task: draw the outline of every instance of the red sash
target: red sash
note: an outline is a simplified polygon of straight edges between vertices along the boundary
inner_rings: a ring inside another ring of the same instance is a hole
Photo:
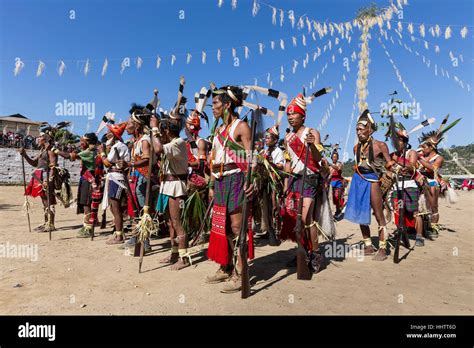
[[[217,135],[217,138],[227,155],[227,156],[231,158],[234,163],[238,166],[241,171],[246,172],[247,168],[247,162],[241,162],[237,157],[236,153],[226,144],[224,146],[224,141],[227,140],[227,142],[235,143],[239,146],[240,146],[231,139],[229,134],[228,131],[227,127],[226,127],[223,132]]]
[[[305,161],[306,156],[306,146],[299,138],[296,133],[291,133],[293,134],[290,134],[287,140],[288,145],[293,151],[302,163],[306,162]],[[319,171],[319,164],[315,162],[313,157],[310,153],[310,155],[308,159],[307,166],[311,171],[315,172],[315,173]]]
[[[186,143],[187,151],[188,163],[196,162],[197,160],[197,159],[194,155],[192,151],[192,149],[189,142]]]

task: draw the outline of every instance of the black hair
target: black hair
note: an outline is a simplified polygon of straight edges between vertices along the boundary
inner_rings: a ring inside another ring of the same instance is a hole
[[[84,134],[84,137],[87,138],[89,144],[94,145],[96,145],[99,141],[97,135],[94,133],[88,133]]]
[[[130,116],[133,112],[139,111],[141,113],[144,111],[142,110],[146,108],[145,107],[136,103],[132,103],[129,112]]]
[[[237,99],[237,101],[233,100],[227,93],[213,93],[213,97],[218,96],[221,101],[223,104],[230,103],[230,108],[233,113],[235,109],[235,108],[239,107],[242,105],[243,97],[243,90],[240,88],[236,86],[231,86],[227,85],[220,88],[218,89],[221,90],[225,90],[225,91],[229,89],[234,95]]]

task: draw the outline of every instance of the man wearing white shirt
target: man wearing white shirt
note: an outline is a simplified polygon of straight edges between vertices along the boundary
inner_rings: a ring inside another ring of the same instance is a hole
[[[107,143],[112,145],[107,156],[104,151],[102,144],[99,148],[104,165],[108,168],[108,172],[106,178],[104,193],[102,204],[104,211],[110,205],[114,220],[115,230],[113,235],[110,239],[106,241],[106,244],[120,244],[124,242],[123,229],[123,212],[127,205],[127,187],[126,182],[127,178],[122,167],[117,163],[120,161],[130,162],[131,156],[128,146],[123,142],[122,135],[126,127],[126,122],[116,125],[108,125],[109,131],[107,135],[108,139]]]
[[[262,229],[267,231],[269,239],[269,244],[276,247],[279,243],[275,236],[275,230],[274,215],[278,208],[277,197],[277,191],[281,190],[279,179],[272,173],[268,174],[273,176],[273,180],[277,183],[277,190],[271,190],[268,184],[263,187],[262,213],[263,227]],[[267,148],[264,153],[264,158],[278,171],[282,171],[284,167],[284,158],[283,151],[278,147],[279,131],[278,126],[274,126],[267,129],[265,133],[265,144]]]

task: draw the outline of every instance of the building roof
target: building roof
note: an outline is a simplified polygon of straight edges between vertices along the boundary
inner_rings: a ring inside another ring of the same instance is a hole
[[[27,117],[20,114],[16,114],[12,115],[6,116],[1,116],[0,119],[0,121],[8,121],[12,122],[28,124],[33,125],[41,125],[41,122],[39,122],[33,121],[27,118]]]

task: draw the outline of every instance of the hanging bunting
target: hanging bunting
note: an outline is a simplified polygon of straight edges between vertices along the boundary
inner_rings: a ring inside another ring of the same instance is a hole
[[[57,71],[59,76],[62,76],[66,68],[66,66],[65,62],[61,60],[61,61],[58,62],[58,67]]]
[[[39,62],[36,74],[37,77],[41,76],[45,69],[45,63],[41,61],[39,61]]]
[[[249,58],[249,49],[246,45],[244,48],[244,56],[246,60]]]
[[[217,60],[219,64],[221,61],[221,51],[219,48],[217,51]]]
[[[271,80],[270,74],[271,73],[267,73],[267,83],[270,83],[270,78]]]
[[[257,15],[260,8],[260,6],[257,1],[258,0],[254,0],[253,3],[252,12],[252,16],[255,17]]]
[[[20,58],[16,58],[15,61],[14,76],[17,76],[21,71],[24,67],[25,64],[22,62]]]
[[[274,50],[275,44],[275,42],[273,41],[271,41],[271,49]]]
[[[284,12],[281,8],[280,13],[280,27],[282,27],[284,22]]]
[[[108,60],[109,59],[105,58],[102,69],[101,75],[102,77],[105,76],[108,66]]]
[[[297,28],[299,30],[301,30],[304,26],[304,22],[302,17],[300,17],[298,21]]]
[[[452,32],[451,28],[449,27],[451,26],[448,26],[445,31],[445,38],[446,40],[451,38]]]
[[[157,56],[156,63],[156,69],[159,69],[161,64],[161,57],[159,56]]]
[[[236,58],[236,49],[234,48],[232,48],[232,57],[235,58]]]
[[[129,66],[129,58],[127,57],[123,59],[121,65],[120,74],[123,74],[124,70]]]
[[[176,56],[174,55],[172,55],[171,58],[171,66],[173,66],[176,60]]]
[[[137,57],[137,60],[136,65],[137,69],[140,69],[143,63],[143,61],[141,57]]]
[[[90,63],[89,59],[87,59],[85,64],[84,71],[83,71],[85,76],[87,76],[90,70]]]
[[[275,25],[276,25],[276,19],[277,9],[275,7],[271,7],[272,9],[272,24]]]
[[[302,42],[303,46],[306,46],[306,38],[304,34],[302,36]]]
[[[218,0],[218,7],[221,8],[223,4],[223,0]]]
[[[297,60],[293,60],[293,62],[292,73],[295,74],[297,66],[298,66],[298,62]]]
[[[434,37],[436,36],[434,28],[431,26],[429,29],[429,31],[433,38]]]
[[[424,38],[425,36],[425,28],[424,24],[421,24],[419,27],[419,32],[421,37]]]
[[[295,21],[294,12],[295,11],[291,10],[289,11],[288,12],[288,17],[290,21],[292,28],[294,28]]]
[[[297,46],[297,41],[296,37],[293,36],[292,39],[293,46],[297,47],[295,46]]]
[[[465,26],[461,29],[460,33],[462,38],[465,39],[467,35],[468,31],[467,27]]]
[[[441,29],[439,25],[437,24],[435,27],[435,31],[436,37],[440,37],[441,33]]]
[[[231,2],[232,10],[235,10],[237,7],[237,0],[232,0]]]
[[[189,64],[192,58],[192,55],[189,53],[187,53],[186,64]]]
[[[264,46],[263,43],[259,43],[259,54],[262,55],[263,54],[263,50]]]
[[[280,39],[280,47],[283,51],[285,48],[284,40],[282,39]]]
[[[308,18],[307,16],[306,18],[306,24],[308,31],[308,33],[310,33],[312,28],[311,23],[311,22]]]

